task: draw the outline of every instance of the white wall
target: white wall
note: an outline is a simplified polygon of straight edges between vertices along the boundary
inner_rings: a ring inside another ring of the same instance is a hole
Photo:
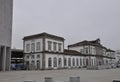
[[[51,51],[58,52],[62,52],[64,51],[64,46],[63,48],[64,44],[63,41],[55,40],[51,39],[47,39],[46,37],[45,42],[46,42],[45,49],[46,50],[48,51],[48,41],[51,41],[52,43],[52,47]],[[57,44],[57,50],[55,51],[54,51],[53,46],[53,42],[56,42]],[[62,47],[61,51],[58,50],[58,42],[59,43],[61,43],[61,49]]]
[[[34,62],[35,60],[35,68],[37,64],[37,60],[41,61],[40,62],[40,68],[42,68],[42,53],[36,53],[38,54],[34,54],[30,55],[31,54],[26,54],[24,58],[26,60],[24,61],[29,61],[30,65],[33,59]],[[30,57],[32,56],[32,55],[34,55],[34,59]],[[37,55],[40,55],[40,58],[37,58]],[[26,57],[29,56],[29,58]]]
[[[62,67],[64,67],[63,64],[63,55],[61,54],[62,55],[58,54],[45,54],[46,59],[45,57],[46,63],[46,69],[49,69],[48,64],[48,59],[51,58],[52,60],[52,68],[56,69],[56,67],[54,67],[54,62],[53,64],[54,61],[53,60],[56,56],[57,60],[57,68],[58,66],[58,59],[61,58],[62,60]]]
[[[120,54],[117,54],[116,52],[115,56],[116,60],[114,61],[118,62],[120,59]]]
[[[80,52],[81,49],[84,49],[83,46],[79,46],[77,47],[69,47],[69,50],[75,50],[79,52]]]
[[[24,42],[24,51],[25,53],[30,53],[31,51],[31,44],[34,43],[35,43],[35,52],[37,52],[43,51],[43,39],[41,38],[37,39],[34,39],[28,40]],[[38,51],[36,49],[36,43],[39,42],[40,42],[40,50]],[[26,50],[26,45],[29,44],[30,44],[30,51],[28,52]]]
[[[69,50],[75,50],[82,53],[82,54],[86,54],[85,48],[88,48],[88,54],[96,55],[96,53],[95,46],[90,46],[90,47],[86,45],[87,46],[81,46],[73,47],[69,47]],[[89,54],[89,50],[90,48],[90,52]],[[82,49],[83,52],[81,52]]]
[[[52,60],[52,67],[50,67],[55,69],[59,68],[58,61],[59,58],[63,59],[62,60],[62,68],[67,67],[67,68],[76,67],[81,67],[85,66],[86,65],[86,61],[85,64],[84,66],[83,62],[83,59],[86,59],[86,57],[80,56],[73,56],[69,55],[55,54],[48,54],[44,55],[46,56],[46,69],[49,69],[48,64],[48,59],[51,58]],[[57,67],[54,67],[54,62],[53,64],[54,60],[53,60],[56,56],[57,60]],[[71,66],[68,65],[68,59],[71,58]],[[64,58],[66,58],[67,62],[66,60],[67,64],[66,66],[64,66]],[[75,60],[75,66],[73,66],[73,57]],[[80,63],[80,58],[82,61],[82,66]],[[77,65],[77,61],[76,63],[77,60],[78,58],[78,66]]]

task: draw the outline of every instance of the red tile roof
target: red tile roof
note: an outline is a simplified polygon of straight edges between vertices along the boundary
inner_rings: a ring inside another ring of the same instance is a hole
[[[82,56],[84,55],[79,52],[74,50],[69,50],[65,49],[64,52],[65,55],[69,55],[76,56]]]

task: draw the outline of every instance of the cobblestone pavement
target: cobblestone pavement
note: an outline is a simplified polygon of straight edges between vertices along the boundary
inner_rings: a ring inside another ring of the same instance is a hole
[[[53,70],[37,71],[16,71],[4,72],[0,72],[0,82],[23,82],[25,80],[35,80],[37,82],[44,82],[44,78],[47,77],[53,77],[54,82],[69,82],[69,77],[78,77],[79,75],[81,82],[112,82],[112,80],[119,79],[120,81],[120,69],[113,69],[97,70],[89,70],[73,69],[69,70],[65,69],[67,70]]]

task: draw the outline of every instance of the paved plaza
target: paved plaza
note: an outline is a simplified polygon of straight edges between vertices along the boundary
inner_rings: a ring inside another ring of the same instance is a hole
[[[97,70],[86,70],[76,69],[72,69],[70,70],[54,70],[38,71],[18,71],[4,72],[0,72],[0,82],[23,82],[25,80],[35,80],[37,82],[44,82],[44,77],[53,77],[54,82],[69,82],[69,77],[78,77],[79,75],[81,82],[112,82],[112,80],[116,79],[120,79],[120,69],[113,69]]]

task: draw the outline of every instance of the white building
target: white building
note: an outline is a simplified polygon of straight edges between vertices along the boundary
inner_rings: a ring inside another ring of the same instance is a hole
[[[109,66],[114,63],[115,63],[115,52],[114,54],[115,51],[108,49],[105,47],[100,43],[100,39],[96,39],[98,40],[89,41],[85,41],[87,40],[80,42],[76,43],[68,46],[68,49],[71,50],[75,50],[85,55],[86,55],[87,58],[86,63],[87,65],[85,66],[90,67],[97,67],[95,66],[100,67],[105,66],[103,67],[108,66]]]
[[[12,15],[13,5],[13,1],[11,0],[0,0],[0,71],[5,71],[10,69],[10,57],[11,59],[10,52],[11,54],[10,50],[11,46],[11,42],[12,28]]]
[[[116,64],[116,65],[120,65],[120,50],[118,50],[115,52]]]
[[[53,69],[70,68],[76,68],[92,66],[97,66],[105,64],[104,62],[106,62],[107,65],[109,61],[113,59],[110,55],[111,54],[107,54],[111,57],[106,56],[106,49],[107,50],[106,48],[102,46],[100,48],[95,42],[95,45],[92,45],[91,43],[91,47],[87,42],[87,44],[81,45],[81,43],[79,43],[71,45],[68,46],[69,49],[64,49],[64,38],[62,37],[57,36],[46,33],[40,33],[42,34],[30,35],[32,36],[27,36],[23,38],[24,42],[24,46],[25,62],[27,69],[35,70],[44,69]],[[98,41],[100,40],[95,40]],[[93,43],[94,44],[94,40]]]

